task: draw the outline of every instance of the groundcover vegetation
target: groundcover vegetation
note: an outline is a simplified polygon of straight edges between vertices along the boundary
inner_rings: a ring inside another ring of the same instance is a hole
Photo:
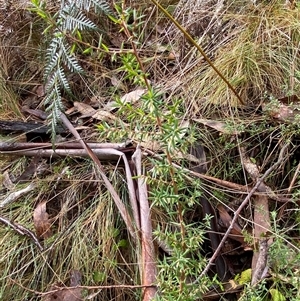
[[[299,172],[300,168],[299,89],[299,73],[300,9],[298,1],[195,1],[98,1],[94,0],[52,1],[32,0],[1,4],[0,84],[1,184],[0,209],[0,300],[7,300],[238,300],[299,300]]]

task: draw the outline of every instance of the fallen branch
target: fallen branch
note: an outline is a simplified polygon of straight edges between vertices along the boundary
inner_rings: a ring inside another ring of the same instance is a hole
[[[50,143],[36,143],[26,142],[22,143],[12,142],[0,142],[0,152],[2,153],[9,152],[9,155],[11,152],[18,153],[20,149],[21,150],[29,150],[48,149],[52,149],[54,144]],[[105,149],[109,148],[119,150],[126,150],[128,147],[130,143],[124,142],[126,143],[101,143],[91,142],[86,144],[92,149]],[[81,143],[74,141],[64,141],[66,142],[55,143],[54,146],[55,149],[81,149],[83,148]]]
[[[266,239],[266,233],[271,231],[271,225],[270,218],[268,197],[264,195],[256,196],[253,201],[254,213],[253,211],[254,239],[254,251],[252,259],[252,279],[251,284],[254,285],[259,281],[260,281],[264,270],[267,269],[267,262],[268,254],[267,250],[272,242],[272,239]],[[251,161],[244,148],[240,148],[240,154],[242,163],[245,169],[250,176],[253,181],[257,181],[260,175],[258,166]],[[271,188],[262,181],[258,188],[260,192],[264,192],[268,191],[274,195],[275,195]]]
[[[218,247],[213,254],[205,268],[200,275],[193,283],[193,284],[197,284],[202,277],[206,274],[215,260],[222,248],[233,228],[235,223],[236,223],[241,211],[247,204],[254,193],[259,187],[266,177],[275,169],[281,164],[284,159],[284,154],[286,150],[290,143],[286,143],[282,148],[279,154],[277,162],[268,169],[257,181],[255,185],[251,190],[247,196],[236,211],[230,225],[227,230],[222,239]]]
[[[76,157],[74,156],[83,157],[89,157],[89,155],[85,149],[55,149],[57,150],[49,149],[43,149],[37,150],[25,149],[27,150],[23,150],[15,151],[14,154],[16,154],[24,156],[30,156],[49,157],[54,157],[52,158],[69,156]],[[113,149],[93,149],[93,151],[97,157],[101,160],[105,160],[109,161],[111,160],[116,161],[120,159],[120,156],[125,156],[123,152]],[[1,152],[4,153],[6,152]]]

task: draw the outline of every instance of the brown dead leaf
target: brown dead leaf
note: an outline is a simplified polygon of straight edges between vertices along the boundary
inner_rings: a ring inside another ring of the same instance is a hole
[[[286,123],[292,123],[297,121],[297,118],[299,114],[300,107],[300,103],[298,97],[295,95],[291,95],[293,96],[284,97],[277,100],[276,102],[272,103],[262,103],[262,107],[263,111],[267,113],[269,116],[278,121]]]
[[[90,100],[90,105],[92,105],[92,106],[97,108],[102,107],[103,107],[106,101],[106,98],[105,97],[97,96],[99,95],[95,96],[97,95],[93,96],[92,96]]]
[[[114,121],[118,119],[118,118],[113,115],[112,113],[102,110],[97,110],[93,116],[92,114],[92,118],[103,121]]]
[[[282,103],[278,109],[273,111],[271,114],[274,119],[278,119],[280,121],[287,122],[291,122],[294,120],[295,116],[295,111],[290,107],[286,105],[283,104]]]
[[[2,183],[5,188],[9,190],[12,190],[15,186],[10,178],[8,171],[6,170],[3,174],[3,178]]]
[[[227,124],[226,123],[214,120],[204,119],[193,119],[193,121],[197,122],[212,128],[224,134],[235,135],[241,134],[242,132],[243,131],[239,131],[229,128]]]
[[[146,89],[139,88],[135,90],[124,95],[121,99],[122,102],[125,103],[130,103],[132,104],[138,101],[142,96],[142,95],[146,93],[147,89]]]
[[[55,291],[57,292],[50,293],[44,297],[43,296],[42,301],[64,301],[64,291]],[[51,286],[50,291],[52,291],[58,288],[54,286]]]
[[[81,295],[81,288],[68,288],[70,289],[58,290],[55,292],[51,293],[44,298],[43,297],[43,301],[80,301],[82,300]],[[51,287],[50,291],[51,290],[54,290],[58,288],[56,287]]]
[[[52,285],[49,290],[54,292],[49,293],[46,297],[41,300],[46,301],[81,301],[82,288],[76,287],[81,285],[81,280],[82,276],[80,272],[80,271],[74,269],[70,271],[70,287],[63,287],[62,283],[61,282],[59,286],[57,285]]]
[[[89,105],[81,102],[74,102],[74,106],[77,110],[78,112],[82,114],[82,118],[86,117],[90,117],[96,113],[96,110]]]
[[[45,90],[43,85],[39,85],[39,87],[38,85],[35,92],[38,97],[43,97],[45,94]]]
[[[113,76],[112,75],[111,80],[112,85],[118,89],[120,89],[124,91],[126,91],[126,87],[121,80],[116,77],[117,76]]]
[[[242,229],[237,223],[233,223],[233,228],[230,233],[229,237],[239,242],[244,246],[246,246],[246,245],[243,234],[242,233]],[[231,224],[232,223],[232,219],[230,215],[227,211],[224,205],[220,204],[217,207],[220,217],[221,220],[224,225],[224,226],[228,228]]]
[[[174,60],[179,57],[178,54],[177,54],[174,52],[170,52],[167,58],[169,60]]]
[[[39,118],[43,120],[46,120],[47,118],[47,113],[42,110],[38,109],[31,109],[26,106],[24,106],[20,109],[25,112],[29,114]]]
[[[73,289],[69,289],[71,290],[64,291],[63,301],[78,301],[82,300],[81,297],[81,289],[79,288],[75,288]]]
[[[161,145],[156,141],[141,141],[143,142],[139,142],[139,143],[143,148],[148,149],[152,151],[157,151],[162,149]]]
[[[77,111],[78,110],[74,107],[70,107],[72,108],[67,109],[65,112],[66,115],[70,115],[76,113]]]
[[[49,215],[46,211],[46,201],[42,201],[44,202],[39,203],[35,209],[33,215],[34,226],[36,231],[37,237],[40,238],[46,239],[50,237],[52,235],[51,230],[51,225],[49,219]]]
[[[65,291],[64,299],[62,300],[67,301],[77,301],[82,300],[81,297],[82,289],[80,288],[75,288]],[[70,287],[75,287],[80,285],[82,276],[80,272],[80,271],[74,269],[70,271]]]

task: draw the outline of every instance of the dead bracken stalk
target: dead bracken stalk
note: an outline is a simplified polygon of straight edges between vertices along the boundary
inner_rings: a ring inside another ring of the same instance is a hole
[[[96,156],[92,150],[82,139],[75,128],[74,127],[63,113],[60,113],[60,118],[63,123],[70,131],[79,142],[82,146],[89,156],[94,162],[98,168],[98,171],[106,186],[108,190],[113,198],[118,209],[126,225],[129,232],[134,239],[137,240],[136,232],[135,232],[134,228],[135,228],[130,218],[130,216],[121,200],[119,196],[110,182],[105,174],[101,163],[97,156]]]
[[[142,252],[142,284],[147,286],[154,284],[157,278],[156,256],[153,241],[152,230],[151,217],[151,213],[148,198],[147,186],[145,177],[142,173],[142,154],[139,144],[136,150],[132,157],[134,162],[137,174],[138,191],[138,195],[140,207],[141,234]],[[143,301],[152,300],[155,296],[157,289],[154,287],[146,287],[143,293]]]

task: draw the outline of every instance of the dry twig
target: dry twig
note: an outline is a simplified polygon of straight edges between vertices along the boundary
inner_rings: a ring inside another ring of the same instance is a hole
[[[194,284],[198,283],[201,278],[206,274],[215,260],[232,230],[234,225],[236,222],[242,209],[245,207],[254,193],[259,187],[266,177],[281,164],[284,159],[284,156],[285,152],[289,145],[289,142],[282,147],[282,148],[279,154],[279,156],[277,162],[270,167],[260,178],[258,178],[256,183],[247,196],[236,211],[230,225],[227,230],[222,239],[219,246],[215,251],[205,268],[200,275],[193,283]]]

